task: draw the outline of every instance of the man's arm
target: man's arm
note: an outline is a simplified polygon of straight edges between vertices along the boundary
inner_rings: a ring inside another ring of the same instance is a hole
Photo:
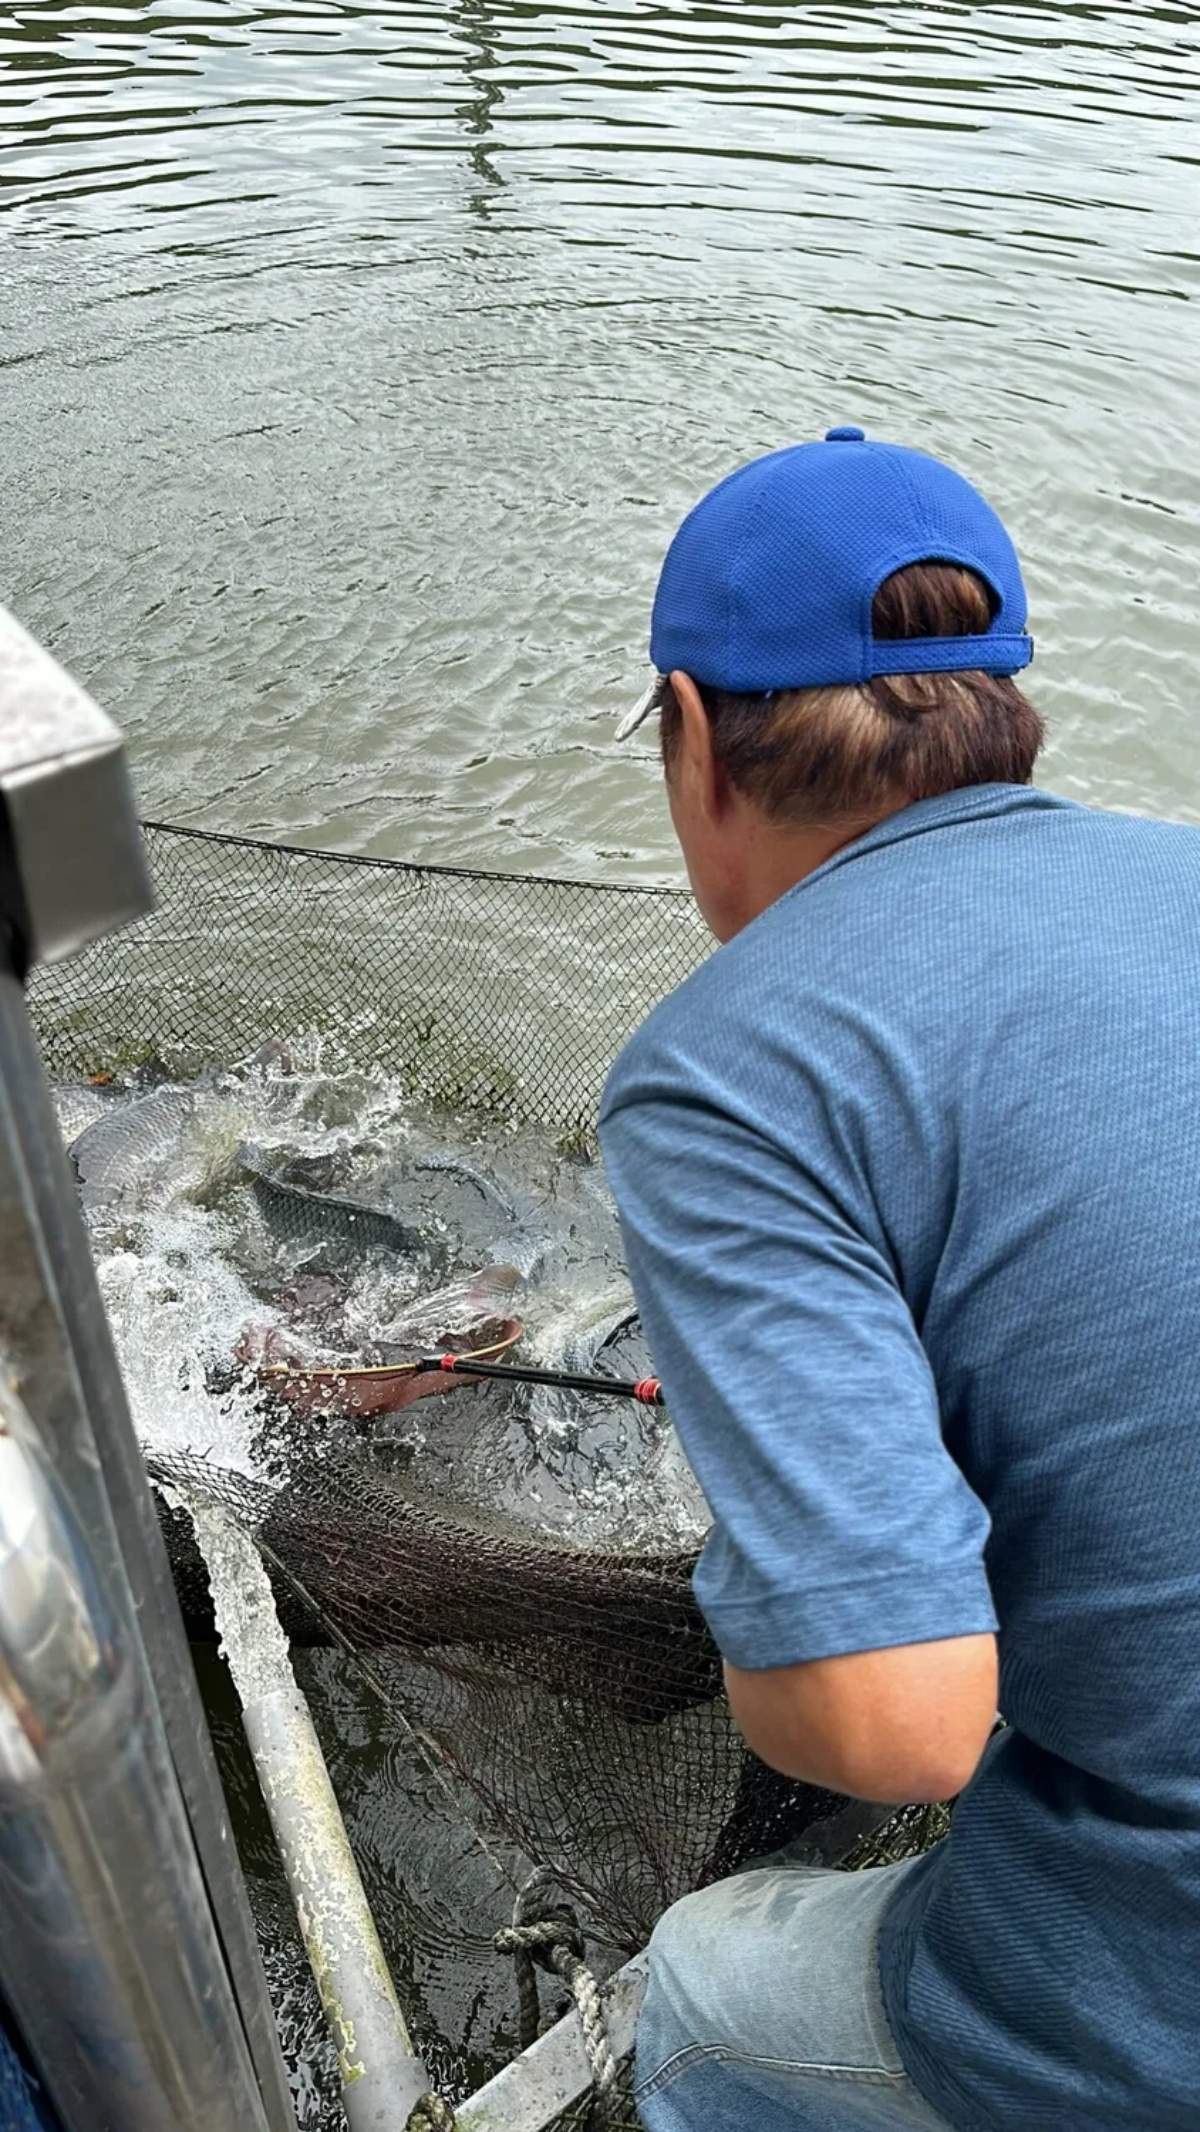
[[[769,1765],[788,1776],[864,1799],[887,1802],[939,1801],[956,1795],[972,1778],[995,1721],[997,1693],[996,1638],[977,1633],[751,1672],[726,1663],[725,1680],[732,1712],[750,1747]]]
[[[732,1711],[751,1746],[780,1771],[862,1797],[889,1801],[947,1798],[970,1780],[994,1722],[997,1692],[996,1621],[983,1560],[987,1514],[944,1445],[933,1373],[898,1281],[893,1252],[844,1131],[832,1135],[824,1089],[801,1073],[779,1072],[770,1044],[747,1033],[745,1074],[716,1076],[650,1026],[611,1085],[601,1130],[636,1293],[674,1422],[715,1517],[695,1579],[697,1595],[725,1660]]]

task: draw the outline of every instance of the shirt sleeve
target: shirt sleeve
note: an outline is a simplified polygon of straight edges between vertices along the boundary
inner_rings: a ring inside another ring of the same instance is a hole
[[[997,1625],[983,1561],[988,1515],[943,1444],[933,1376],[876,1224],[864,1217],[860,1195],[819,1128],[818,1103],[806,1137],[802,1087],[786,1147],[755,1125],[734,1099],[727,1104],[651,1042],[641,1042],[636,1066],[618,1069],[606,1098],[600,1133],[636,1296],[671,1416],[715,1519],[696,1574],[696,1594],[721,1651],[738,1668],[753,1669],[992,1630]],[[813,1154],[794,1152],[808,1137]]]

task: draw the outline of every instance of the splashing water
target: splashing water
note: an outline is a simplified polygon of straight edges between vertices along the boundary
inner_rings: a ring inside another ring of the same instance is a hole
[[[252,1477],[260,1477],[254,1449],[256,1430],[255,1391],[248,1373],[219,1395],[211,1389],[213,1369],[229,1357],[239,1333],[258,1306],[250,1288],[221,1253],[217,1222],[196,1207],[178,1201],[146,1221],[137,1240],[97,1254],[97,1275],[122,1370],[137,1434],[143,1445],[162,1452],[188,1451]]]
[[[268,1407],[251,1359],[267,1341],[299,1341],[313,1360],[396,1361],[440,1343],[442,1333],[471,1335],[471,1296],[486,1297],[507,1265],[520,1276],[508,1308],[525,1323],[524,1353],[540,1366],[638,1376],[652,1371],[633,1313],[614,1210],[599,1172],[531,1134],[496,1129],[448,1146],[444,1124],[419,1114],[384,1077],[322,1072],[320,1058],[283,1072],[274,1058],[187,1086],[107,1093],[101,1105],[59,1092],[63,1127],[86,1121],[72,1148],[105,1300],[141,1441],[162,1454],[186,1451],[256,1479],[284,1478],[296,1461],[352,1437],[365,1457],[373,1443],[425,1483],[578,1540],[619,1546],[696,1541],[709,1515],[665,1415],[649,1409],[545,1388],[476,1387],[387,1417],[387,1427],[285,1414]],[[388,1218],[367,1249],[356,1238],[354,1206]],[[262,1166],[283,1182],[263,1212]]]

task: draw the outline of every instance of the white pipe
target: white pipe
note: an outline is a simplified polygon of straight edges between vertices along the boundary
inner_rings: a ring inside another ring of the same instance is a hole
[[[287,1643],[277,1618],[270,1583],[252,1538],[213,1500],[192,1493],[182,1499],[191,1514],[208,1567],[218,1629],[242,1705],[244,1727],[289,1884],[306,1950],[338,2055],[345,2111],[352,2132],[402,2132],[415,2102],[430,2086],[405,2024],[309,1710],[292,1671]]]
[[[405,2025],[306,1701],[293,1680],[244,1708],[245,1729],[284,1865],[313,1974],[338,2055],[346,2113],[352,2132],[402,2132],[414,2103],[430,2086]]]

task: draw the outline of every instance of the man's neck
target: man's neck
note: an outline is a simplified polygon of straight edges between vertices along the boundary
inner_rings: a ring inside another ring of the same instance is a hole
[[[908,803],[900,799],[894,806],[884,807],[865,816],[826,826],[793,826],[769,821],[756,809],[749,809],[739,856],[738,880],[732,885],[731,914],[734,921],[727,937],[743,929],[776,901],[827,862],[831,857]]]

